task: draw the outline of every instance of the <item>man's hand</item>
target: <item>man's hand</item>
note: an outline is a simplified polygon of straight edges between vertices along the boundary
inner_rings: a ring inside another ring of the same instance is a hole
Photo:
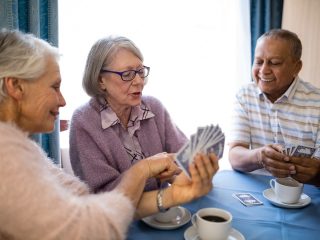
[[[305,183],[313,183],[313,180],[315,180],[315,178],[319,177],[320,173],[320,160],[314,158],[298,157],[290,157],[290,162],[295,165],[296,173],[291,176],[291,177],[300,182]]]
[[[287,177],[291,175],[296,173],[295,165],[289,162],[289,157],[286,155],[282,153],[282,146],[278,144],[270,144],[260,148],[258,152],[258,160],[263,167],[268,171],[275,177]]]

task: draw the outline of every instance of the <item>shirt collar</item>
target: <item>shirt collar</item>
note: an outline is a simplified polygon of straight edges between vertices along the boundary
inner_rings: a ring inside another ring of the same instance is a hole
[[[120,121],[116,114],[111,108],[107,102],[105,100],[105,103],[100,105],[100,109],[101,123],[103,129],[106,129],[117,124],[120,124]],[[151,118],[155,116],[151,111],[145,104],[141,103],[140,105],[132,107],[130,118],[128,122],[128,128],[133,126],[139,121],[140,121]]]
[[[300,80],[301,79],[297,76],[292,83],[285,93],[279,98],[274,102],[276,103],[290,101],[292,101],[291,100],[295,93],[298,85],[298,83]],[[258,88],[259,99],[260,98],[262,100],[268,100],[267,96],[262,92],[260,88]]]

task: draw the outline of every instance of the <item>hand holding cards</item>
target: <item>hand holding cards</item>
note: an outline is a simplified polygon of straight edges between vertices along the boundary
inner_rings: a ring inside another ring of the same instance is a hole
[[[196,134],[191,135],[190,140],[180,149],[176,155],[176,160],[179,165],[186,174],[190,177],[189,166],[192,162],[194,157],[198,152],[207,153],[213,153],[220,159],[223,155],[225,137],[221,130],[219,126],[210,125],[205,127],[199,127]]]

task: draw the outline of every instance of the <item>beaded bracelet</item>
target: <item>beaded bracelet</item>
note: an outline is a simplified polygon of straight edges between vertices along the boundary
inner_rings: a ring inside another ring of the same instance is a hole
[[[161,188],[160,188],[157,194],[157,205],[159,212],[165,212],[169,209],[168,208],[164,208],[163,205],[163,194],[165,189]]]

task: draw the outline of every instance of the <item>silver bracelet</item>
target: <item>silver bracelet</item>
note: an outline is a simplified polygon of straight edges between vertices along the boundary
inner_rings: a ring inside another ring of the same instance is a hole
[[[168,208],[164,208],[163,205],[163,194],[165,189],[161,188],[160,188],[157,194],[157,205],[159,212],[165,212],[169,209]]]

